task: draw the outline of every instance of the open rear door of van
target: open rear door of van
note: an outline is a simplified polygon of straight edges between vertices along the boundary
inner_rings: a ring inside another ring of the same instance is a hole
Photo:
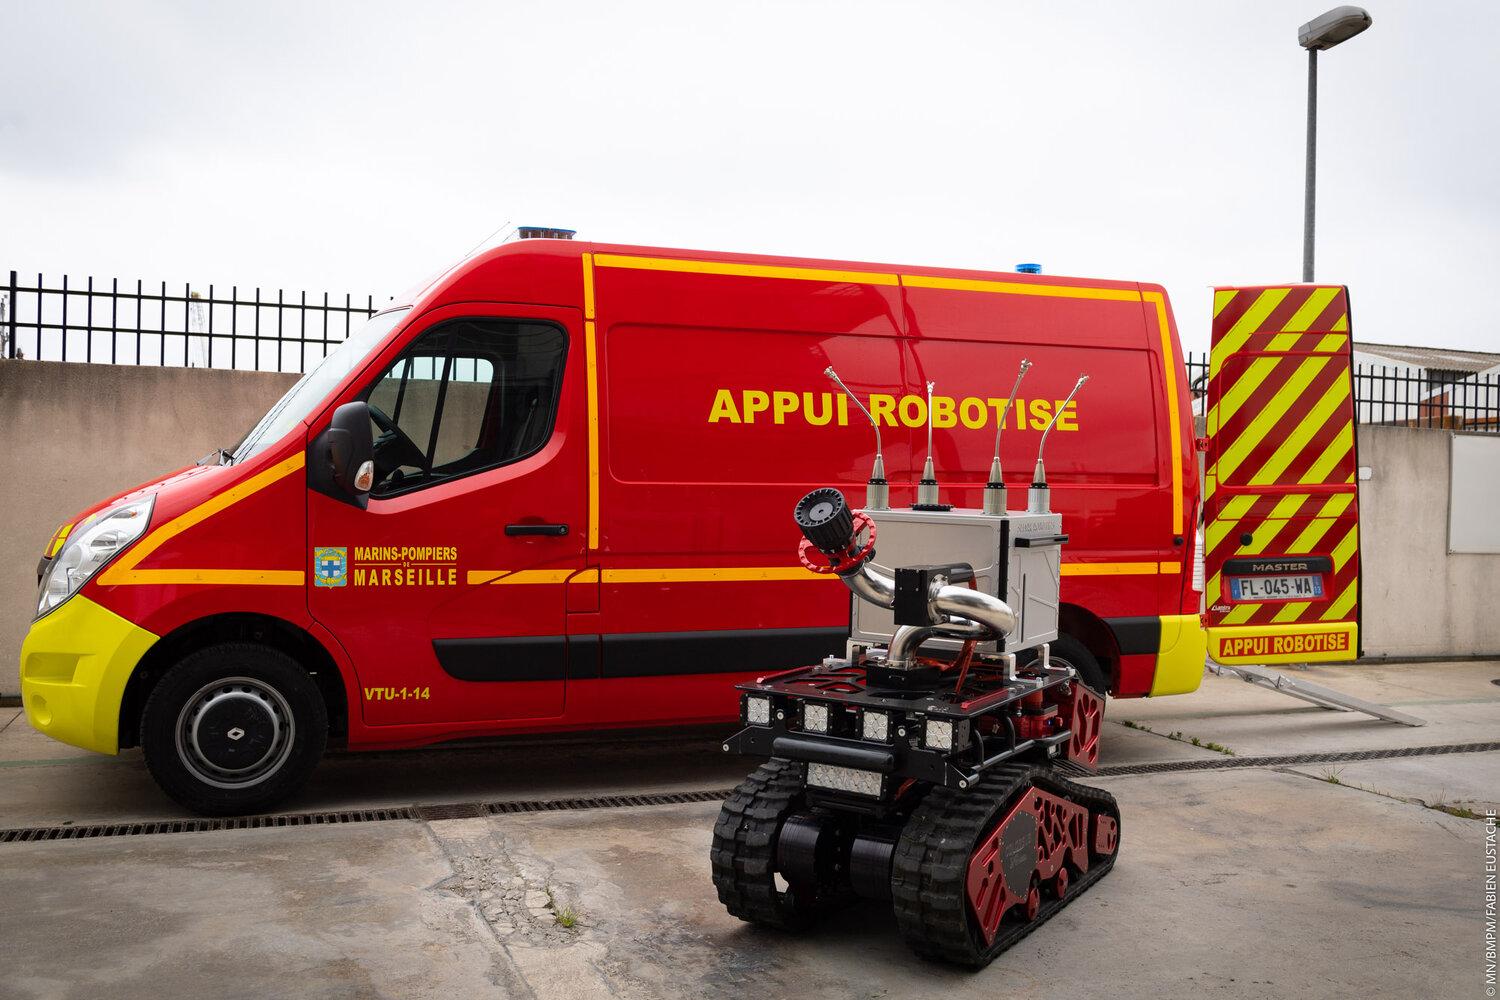
[[[1207,629],[1209,656],[1223,664],[1267,664],[1354,659],[1360,652],[1360,575],[1357,468],[1348,294],[1343,286],[1295,285],[1278,287],[1222,287],[1215,290],[1207,417],[1208,442],[1205,499]]]

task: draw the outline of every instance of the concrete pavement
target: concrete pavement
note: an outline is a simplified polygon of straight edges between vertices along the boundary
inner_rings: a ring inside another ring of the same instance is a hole
[[[1123,815],[1121,859],[1107,878],[978,974],[916,960],[903,945],[886,910],[866,905],[799,937],[764,932],[731,918],[717,902],[707,869],[715,803],[0,844],[0,997],[473,997],[1035,997],[1093,993],[1124,997],[1485,996],[1483,867],[1494,855],[1483,814],[1500,800],[1500,751],[1115,775],[1093,779],[1118,797]],[[1249,757],[1460,746],[1500,741],[1500,662],[1316,668],[1296,675],[1428,719],[1419,730],[1331,712],[1229,679],[1209,677],[1195,696],[1110,703],[1103,755],[1112,768],[1170,762],[1207,768],[1227,758],[1208,742]],[[330,758],[293,810],[337,810],[429,802],[500,801],[733,785],[755,762],[719,756],[712,732],[592,747],[568,741]],[[0,718],[0,829],[181,816],[150,784],[138,755],[99,759],[41,739],[7,708]]]

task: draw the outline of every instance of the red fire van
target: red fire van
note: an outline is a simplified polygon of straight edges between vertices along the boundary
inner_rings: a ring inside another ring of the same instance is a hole
[[[542,239],[509,244],[461,263],[407,302],[378,314],[289,391],[220,463],[190,467],[102,503],[60,528],[46,554],[37,618],[21,652],[22,697],[31,725],[61,741],[106,753],[140,744],[155,779],[179,802],[207,814],[263,810],[300,786],[330,740],[355,749],[400,747],[486,734],[648,726],[733,719],[738,681],[843,651],[851,599],[842,584],[800,566],[791,507],[811,486],[843,486],[860,498],[876,447],[866,416],[823,373],[831,366],[880,423],[892,506],[912,503],[927,453],[928,394],[942,501],[977,508],[1002,410],[1002,460],[1013,496],[1025,496],[1042,431],[1057,416],[1046,457],[1053,502],[1071,539],[1064,551],[1060,637],[1052,652],[1118,698],[1195,690],[1206,650],[1193,571],[1200,485],[1183,358],[1164,289],[1125,282],[684,251]],[[1034,364],[1007,410],[1007,397],[1022,359]],[[1081,373],[1092,380],[1070,404],[1062,405]]]

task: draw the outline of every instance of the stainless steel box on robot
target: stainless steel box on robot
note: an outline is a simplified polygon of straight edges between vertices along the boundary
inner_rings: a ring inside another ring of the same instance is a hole
[[[1018,616],[1019,625],[998,650],[998,642],[979,643],[980,652],[1014,652],[1052,641],[1057,635],[1060,577],[1061,517],[1058,513],[1035,514],[1009,511],[1004,515],[987,515],[975,509],[956,509],[945,512],[894,509],[866,511],[878,529],[873,562],[880,567],[966,563],[975,569],[975,588],[1005,601]],[[895,631],[893,611],[855,598],[851,612],[851,641],[885,646]],[[935,639],[926,644],[941,649],[958,649],[963,643],[957,639]]]

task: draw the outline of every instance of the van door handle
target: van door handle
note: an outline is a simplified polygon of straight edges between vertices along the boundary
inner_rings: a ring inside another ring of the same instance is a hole
[[[504,530],[506,536],[565,536],[570,532],[567,524],[507,524]]]

